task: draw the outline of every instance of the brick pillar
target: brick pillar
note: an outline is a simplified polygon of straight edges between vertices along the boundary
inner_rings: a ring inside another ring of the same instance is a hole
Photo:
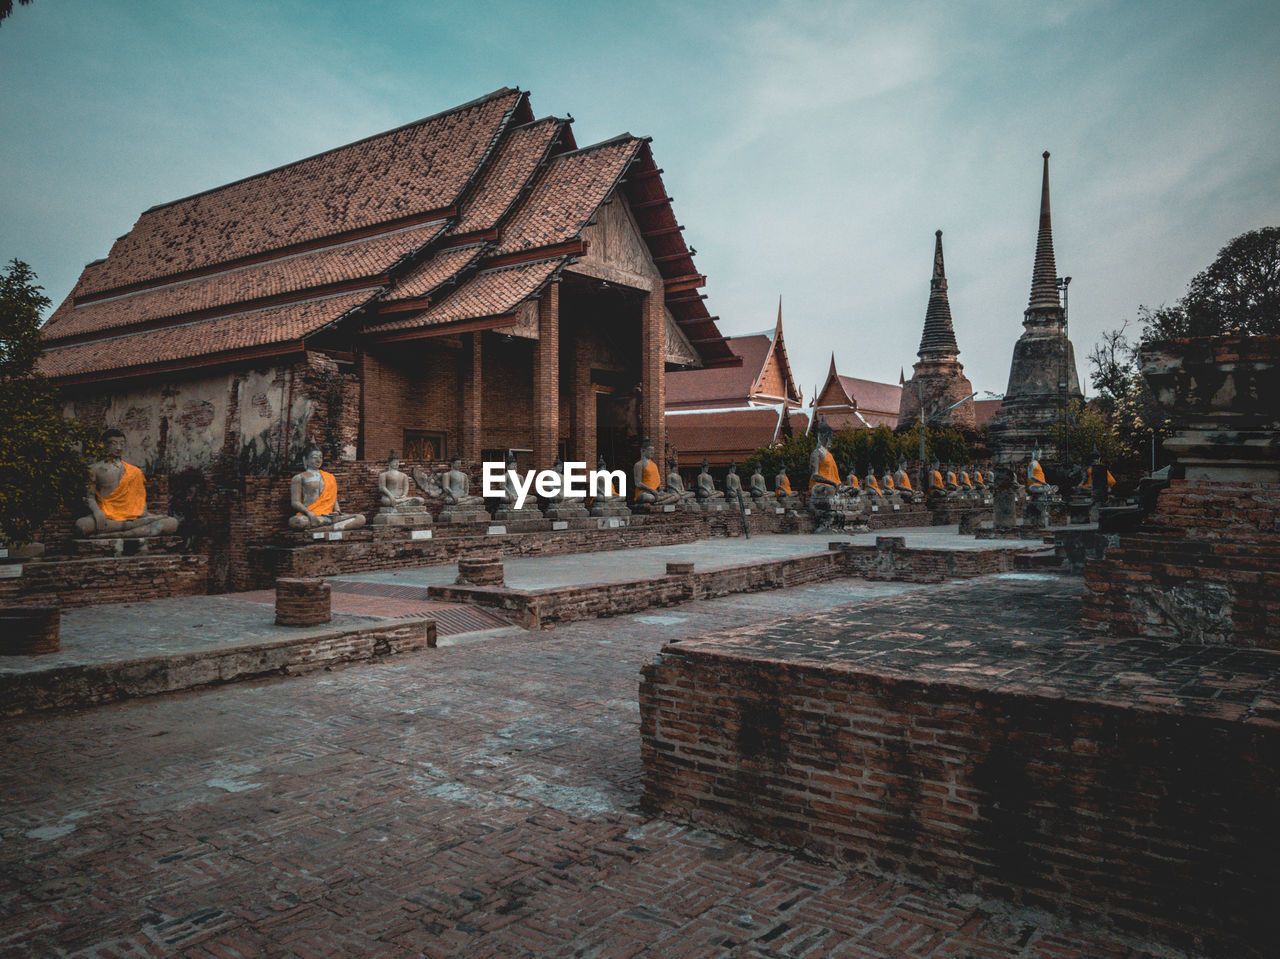
[[[481,454],[482,433],[481,429],[483,388],[482,369],[482,331],[470,333],[469,363],[465,350],[463,357],[463,379],[462,402],[460,414],[460,448],[457,452],[472,464],[473,468],[479,466]]]
[[[660,288],[645,296],[642,308],[642,404],[641,419],[642,433],[654,443],[654,460],[658,467],[660,475],[665,475],[664,461],[665,447],[665,384],[664,365],[665,309],[663,292]]]
[[[596,415],[595,394],[591,386],[590,373],[591,349],[585,327],[580,323],[576,330],[573,352],[572,432],[570,458],[587,463],[589,469],[594,468],[596,460]]]
[[[331,588],[329,582],[316,578],[281,578],[276,580],[275,621],[277,625],[296,626],[313,626],[331,622]]]
[[[539,336],[534,353],[533,387],[534,391],[534,433],[533,450],[534,468],[549,469],[553,464],[557,453],[559,433],[559,312],[559,283],[553,282],[544,291],[538,303]]]

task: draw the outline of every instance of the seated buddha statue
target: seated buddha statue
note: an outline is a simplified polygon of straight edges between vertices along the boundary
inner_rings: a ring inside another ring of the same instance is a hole
[[[684,486],[683,480],[678,470],[677,459],[673,456],[670,464],[670,468],[666,478],[666,490],[677,496],[680,503],[695,498],[695,493]]]
[[[696,479],[695,491],[698,500],[704,502],[722,501],[725,497],[725,493],[716,489],[713,478],[709,472],[707,459],[703,458],[701,465],[701,470]]]
[[[898,464],[898,468],[894,476],[894,484],[896,489],[903,495],[911,495],[914,491],[910,478],[906,468],[905,461],[900,460]]]
[[[873,469],[869,467],[864,480],[864,488],[867,494],[875,498],[884,499],[884,492],[875,474]]]
[[[741,480],[737,473],[736,460],[731,462],[725,481],[725,499],[731,503],[737,503],[743,498],[743,492]]]
[[[109,429],[102,435],[107,454],[104,458],[91,464],[89,494],[85,500],[90,515],[78,519],[75,524],[80,535],[87,538],[102,537],[136,538],[171,534],[177,531],[178,521],[174,517],[146,512],[145,478],[139,468],[124,461],[125,434],[119,430]]]
[[[763,506],[771,500],[765,479],[758,464],[749,478],[749,494],[758,506]]]
[[[1046,479],[1040,460],[1041,450],[1036,448],[1033,453],[1027,469],[1027,494],[1034,497],[1050,495],[1052,489]]]
[[[334,531],[358,529],[366,524],[364,514],[344,514],[339,507],[337,497],[337,484],[334,476],[320,468],[323,464],[323,453],[313,446],[304,456],[304,470],[292,478],[290,489],[290,503],[295,512],[287,522],[291,528],[302,530],[326,527]]]
[[[478,509],[484,509],[484,501],[483,497],[470,494],[470,480],[467,474],[461,470],[461,457],[455,454],[450,460],[449,469],[441,477],[441,486],[444,492],[444,503],[448,506],[468,507]]]
[[[798,499],[794,493],[787,473],[785,467],[781,467],[775,478],[775,497],[782,501],[783,505],[789,505],[794,506],[798,504]]]
[[[389,454],[385,470],[379,474],[378,483],[381,505],[384,511],[401,511],[411,508],[422,507],[425,501],[423,497],[410,495],[412,479],[400,469],[400,460],[392,449]]]
[[[637,505],[646,505],[659,506],[670,505],[680,502],[681,498],[678,494],[661,487],[659,468],[652,458],[654,448],[652,442],[645,440],[641,446],[640,456],[633,468],[634,500]]]

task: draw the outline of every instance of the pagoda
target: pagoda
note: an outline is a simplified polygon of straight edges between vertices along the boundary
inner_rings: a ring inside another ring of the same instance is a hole
[[[927,413],[938,414],[929,420],[928,426],[950,426],[970,430],[976,428],[971,382],[965,377],[962,364],[958,360],[959,350],[954,331],[948,297],[942,246],[942,230],[935,233],[935,248],[933,268],[923,333],[918,352],[919,361],[913,365],[913,375],[902,387],[897,425],[904,429],[919,420],[922,404]]]
[[[1047,151],[1042,155],[1044,160],[1039,225],[1029,304],[1024,313],[1024,330],[1014,347],[1008,386],[1001,407],[992,422],[990,433],[995,462],[1005,465],[1016,465],[1027,461],[1035,448],[1040,447],[1045,460],[1056,460],[1057,451],[1052,441],[1052,431],[1068,405],[1083,398],[1077,375],[1073,348],[1068,338],[1066,311],[1059,296],[1051,226],[1048,157]]]

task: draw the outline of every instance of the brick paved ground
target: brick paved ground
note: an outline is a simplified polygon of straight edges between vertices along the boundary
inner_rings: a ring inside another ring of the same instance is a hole
[[[905,602],[925,587],[846,582],[746,595],[447,648],[290,680],[256,682],[66,714],[0,721],[0,956],[330,956],[744,956],[1129,957],[1145,955],[1107,937],[967,896],[919,889],[798,859],[790,854],[643,817],[639,801],[638,670],[669,639],[868,598],[900,594]],[[1037,606],[1046,618],[1077,616],[1077,583],[1038,580],[1052,601]],[[962,606],[968,583],[927,589]]]

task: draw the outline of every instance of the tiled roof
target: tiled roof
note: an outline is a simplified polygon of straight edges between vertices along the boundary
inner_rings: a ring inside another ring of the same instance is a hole
[[[528,197],[522,201],[503,228],[503,237],[493,252],[495,257],[564,242],[577,236],[617,184],[643,142],[637,138],[626,136],[552,158],[538,176]]]
[[[385,298],[390,301],[421,298],[428,295],[450,279],[455,277],[475,263],[483,252],[482,244],[472,244],[467,246],[446,249],[432,256],[396,283]]]
[[[523,301],[536,294],[564,263],[563,257],[485,271],[474,275],[441,301],[421,313],[373,326],[369,332],[380,334],[505,315],[515,310]]]
[[[699,455],[717,452],[748,452],[773,443],[778,424],[779,415],[777,409],[762,407],[758,409],[716,412],[679,413],[665,417],[667,442],[679,452],[682,463],[695,453]],[[808,419],[805,414],[792,412],[790,418],[793,433],[805,432]]]
[[[717,367],[703,370],[674,371],[666,375],[666,409],[695,408],[714,404],[721,401],[746,402],[768,356],[771,337],[761,334],[725,338],[725,342],[742,361],[740,366]]]
[[[896,426],[902,388],[900,385],[871,381],[840,375],[839,379],[842,387],[857,404],[859,411],[870,421],[870,413],[890,414]]]
[[[427,244],[444,230],[444,220],[427,225],[306,253],[260,262],[223,272],[138,291],[130,295],[73,305],[70,297],[43,327],[46,342],[168,317],[174,317],[291,292],[383,274],[404,255]]]
[[[40,362],[40,371],[50,377],[70,377],[103,371],[148,366],[199,356],[203,358],[254,348],[295,341],[311,334],[359,306],[370,298],[370,291],[360,291],[158,329],[47,348]]]
[[[453,237],[493,229],[512,206],[538,169],[566,124],[563,120],[548,118],[511,130],[502,140],[480,178],[474,190],[464,202],[460,218],[449,232]]]
[[[114,288],[193,270],[445,208],[455,203],[477,172],[507,120],[525,96],[519,90],[505,89],[445,113],[212,190],[150,209],[142,214],[130,233],[115,242],[105,267],[96,274],[91,291]]]

